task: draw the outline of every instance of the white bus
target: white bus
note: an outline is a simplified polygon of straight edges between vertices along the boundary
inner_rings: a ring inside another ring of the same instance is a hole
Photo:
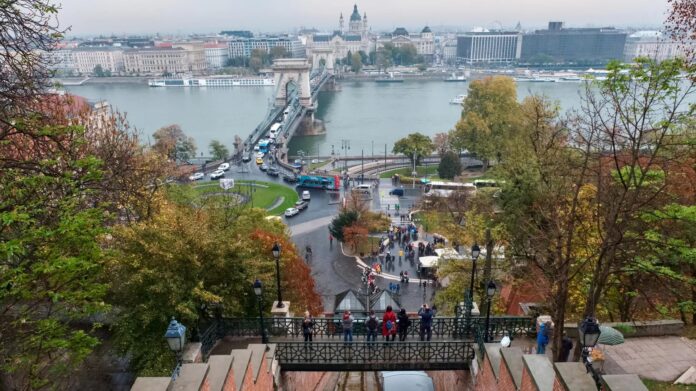
[[[425,185],[424,191],[424,195],[428,196],[447,197],[454,192],[467,192],[472,193],[476,191],[476,186],[471,183],[443,182],[432,182]]]

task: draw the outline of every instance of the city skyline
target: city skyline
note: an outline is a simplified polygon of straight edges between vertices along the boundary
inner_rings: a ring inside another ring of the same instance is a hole
[[[355,0],[340,0],[327,4],[319,0],[296,0],[291,2],[276,0],[258,0],[253,7],[241,6],[239,1],[207,0],[203,3],[151,0],[144,2],[129,0],[110,2],[102,0],[65,0],[59,13],[59,20],[63,28],[71,27],[70,36],[105,34],[165,34],[210,33],[228,29],[242,29],[269,32],[291,31],[300,27],[313,27],[323,31],[329,31],[337,28],[339,14],[349,17]],[[590,0],[582,3],[565,0],[552,2],[535,0],[514,4],[500,0],[478,3],[472,1],[438,0],[426,2],[411,0],[383,0],[378,3],[367,1],[357,2],[360,14],[367,13],[373,31],[388,31],[398,26],[414,28],[425,25],[442,26],[465,30],[477,26],[488,28],[510,28],[520,22],[525,29],[542,28],[551,20],[564,21],[568,27],[631,26],[660,26],[664,21],[668,3],[646,0],[605,2]]]

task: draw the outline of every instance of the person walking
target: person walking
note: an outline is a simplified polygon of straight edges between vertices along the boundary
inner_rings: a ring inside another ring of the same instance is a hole
[[[312,342],[312,337],[313,331],[314,321],[309,312],[310,311],[305,311],[302,326],[303,334],[304,338],[304,342]]]
[[[344,342],[352,342],[353,339],[352,336],[353,325],[354,319],[349,310],[345,310],[343,315],[342,322],[343,331],[344,337]]]
[[[537,334],[537,354],[545,354],[545,350],[549,340],[550,328],[550,322],[546,322],[539,325],[539,330]]]
[[[376,342],[377,331],[379,323],[374,312],[374,310],[370,310],[369,316],[366,321],[367,337],[367,342]]]
[[[382,328],[382,335],[385,336],[387,341],[390,341],[391,336],[391,342],[395,340],[397,332],[396,323],[396,316],[393,311],[391,306],[387,306],[386,312],[383,317]]]
[[[399,341],[405,341],[408,331],[408,327],[410,326],[411,322],[404,308],[401,308],[397,317],[397,328],[399,337]]]
[[[332,248],[333,238],[332,234],[329,234],[330,249]]]
[[[422,308],[417,312],[421,319],[420,326],[420,340],[423,341],[427,339],[427,341],[431,341],[432,331],[432,321],[433,315],[432,311],[427,304],[423,304]]]
[[[567,362],[571,351],[573,348],[573,341],[569,338],[565,332],[564,331],[561,343],[560,361],[563,362]]]

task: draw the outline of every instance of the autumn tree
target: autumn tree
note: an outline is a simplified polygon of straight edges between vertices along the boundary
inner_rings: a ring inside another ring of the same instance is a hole
[[[195,142],[192,137],[187,137],[179,125],[174,124],[158,129],[153,135],[155,142],[153,149],[165,156],[172,162],[185,162],[195,157],[196,149]]]
[[[359,73],[361,71],[363,63],[362,62],[362,58],[360,54],[356,52],[352,54],[351,59],[351,71],[355,73]]]
[[[696,56],[696,3],[692,0],[668,0],[669,8],[669,12],[665,27],[673,39],[680,43],[685,52],[687,61],[693,61]]]
[[[432,139],[435,150],[440,156],[444,155],[447,152],[451,150],[451,147],[449,138],[449,134],[446,132],[439,132],[434,135]]]
[[[428,156],[433,152],[434,148],[432,141],[429,137],[418,132],[412,133],[405,137],[396,141],[392,150],[393,153],[399,153],[403,154],[409,158],[412,164],[414,164],[414,158],[416,165],[420,164],[421,159]]]
[[[466,150],[478,157],[484,162],[485,169],[492,160],[499,161],[506,157],[503,153],[504,149],[502,144],[510,140],[515,134],[516,123],[519,117],[515,82],[511,77],[495,76],[472,81],[469,86],[467,97],[464,102],[461,118],[449,135],[450,143],[456,151]]]
[[[358,222],[352,224],[343,228],[343,242],[350,246],[354,250],[352,251],[357,251],[359,244],[363,243],[367,240],[368,232],[367,228],[363,226]]]

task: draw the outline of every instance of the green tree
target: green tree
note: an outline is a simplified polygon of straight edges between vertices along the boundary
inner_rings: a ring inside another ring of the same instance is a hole
[[[226,160],[229,155],[229,151],[227,147],[223,144],[217,140],[211,140],[209,147],[209,151],[211,155],[214,160]]]
[[[491,160],[500,160],[505,157],[503,153],[503,144],[509,141],[515,134],[514,129],[519,116],[519,105],[517,101],[516,88],[514,81],[510,77],[494,76],[472,81],[469,86],[468,95],[464,102],[461,118],[450,133],[450,142],[456,150],[467,150],[483,160],[485,168]]]
[[[365,51],[361,50],[357,53],[359,54],[361,58],[361,62],[363,65],[367,65],[370,64],[370,57]]]
[[[334,218],[329,226],[329,230],[333,237],[340,241],[344,242],[344,234],[345,228],[354,225],[359,219],[359,214],[357,211],[353,210],[342,209],[336,217]]]
[[[271,48],[270,53],[270,61],[281,58],[285,58],[289,56],[289,54],[287,50],[284,46],[275,46]]]
[[[426,71],[428,67],[427,66],[425,63],[420,63],[417,65],[417,69],[422,72]]]
[[[402,65],[411,65],[415,63],[418,57],[417,48],[412,44],[406,44],[396,48],[392,51],[393,55],[393,60],[395,64]]]
[[[352,72],[357,73],[361,72],[362,66],[362,59],[359,53],[354,53],[352,54],[351,63],[351,68]]]
[[[155,142],[152,148],[165,156],[170,160],[174,162],[185,162],[195,157],[196,150],[196,146],[193,138],[186,136],[179,125],[174,124],[158,129],[153,135]]]
[[[441,160],[438,166],[438,177],[445,179],[452,179],[456,176],[460,174],[462,170],[462,165],[458,155],[455,153],[450,151],[441,156]]]
[[[392,67],[394,63],[393,60],[395,47],[390,43],[386,43],[383,47],[379,48],[376,53],[375,62],[379,70],[382,70],[386,72],[388,68]]]
[[[411,161],[412,165],[414,162],[414,156],[415,158],[415,164],[418,165],[422,157],[430,155],[434,150],[434,146],[431,139],[427,136],[417,132],[416,133],[412,133],[405,137],[395,142],[392,152],[395,153],[401,153],[407,156]]]
[[[97,64],[94,68],[93,70],[93,74],[97,77],[104,77],[105,75],[105,73],[101,64]]]

